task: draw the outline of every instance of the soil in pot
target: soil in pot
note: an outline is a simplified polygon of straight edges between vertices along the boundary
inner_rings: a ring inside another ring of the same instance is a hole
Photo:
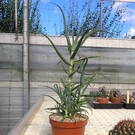
[[[85,126],[86,126],[88,120],[88,116],[84,115],[82,116],[84,117],[79,118],[79,115],[76,119],[76,123],[75,120],[70,120],[72,119],[68,118],[61,122],[62,119],[63,118],[55,114],[51,114],[49,117],[49,120],[51,125],[52,131],[52,135],[84,135],[85,130]]]
[[[110,98],[110,101],[115,104],[121,104],[122,100],[122,98],[120,97],[118,98]]]
[[[99,102],[101,104],[108,104],[109,99],[104,97],[99,97],[98,99],[97,97],[97,102]]]

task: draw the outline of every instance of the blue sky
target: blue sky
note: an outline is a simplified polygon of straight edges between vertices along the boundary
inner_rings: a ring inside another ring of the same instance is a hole
[[[56,33],[56,31],[59,32],[57,31],[62,31],[63,27],[63,23],[61,14],[58,8],[50,3],[51,2],[56,3],[62,7],[63,7],[63,4],[68,10],[68,7],[72,4],[72,0],[40,0],[39,8],[41,15],[41,21],[42,25],[46,27],[47,31],[50,35],[55,35]],[[122,31],[120,35],[120,38],[124,38],[122,37],[127,33],[132,36],[133,35],[135,35],[135,3],[134,3],[116,2],[114,8],[114,13],[117,7],[122,8],[128,5],[127,9],[122,18],[120,22],[121,24],[123,20],[124,22],[125,20],[124,29],[123,27]],[[82,8],[83,5],[86,0],[79,0],[79,8]],[[92,0],[95,1],[91,3],[91,8],[94,7],[96,1],[99,1],[97,0]],[[55,30],[54,26],[56,23],[57,29],[58,30]],[[105,0],[105,2],[107,5],[109,1]]]

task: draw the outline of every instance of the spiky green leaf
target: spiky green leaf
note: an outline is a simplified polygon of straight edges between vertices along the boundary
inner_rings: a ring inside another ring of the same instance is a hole
[[[57,6],[60,10],[62,14],[64,22],[64,26],[66,41],[67,39],[69,53],[71,53],[71,43],[68,33],[66,21],[64,13],[60,6],[54,3],[51,3]]]
[[[88,6],[88,10],[85,21],[79,31],[77,36],[76,37],[75,42],[77,42],[79,37],[81,36],[82,32],[86,26],[89,16],[90,12],[90,3]]]
[[[73,53],[70,58],[70,59],[74,59],[78,51],[82,44],[82,40],[83,42],[85,35],[90,31],[86,31],[81,37],[78,42],[77,42]]]
[[[53,42],[47,35],[43,34],[49,41],[58,55],[65,64],[70,65],[69,63],[59,51]]]

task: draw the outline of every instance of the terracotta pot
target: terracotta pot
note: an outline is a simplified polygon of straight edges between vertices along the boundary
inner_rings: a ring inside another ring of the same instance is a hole
[[[80,121],[82,120],[75,122],[77,123],[73,122],[64,122],[60,123],[59,121],[51,119],[50,114],[49,119],[51,125],[52,131],[52,135],[84,135],[85,130],[85,126],[86,126],[88,120],[88,116],[86,116],[86,120]]]
[[[97,103],[98,102],[101,104],[108,104],[109,99],[104,97],[100,97],[97,99]]]
[[[112,103],[119,104],[122,102],[122,98],[120,97],[118,98],[110,98],[110,100]]]

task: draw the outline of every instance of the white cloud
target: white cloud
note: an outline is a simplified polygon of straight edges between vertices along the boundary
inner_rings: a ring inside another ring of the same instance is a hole
[[[42,2],[46,4],[50,2],[52,0],[41,0]]]
[[[127,9],[123,16],[121,20],[132,24],[132,21],[134,25],[135,17],[135,9],[129,8],[127,8]]]
[[[129,31],[122,36],[130,39],[132,36],[135,36],[135,28],[132,28],[128,30]]]
[[[55,7],[54,12],[54,14],[57,14],[58,13],[58,9],[59,8]]]
[[[113,5],[113,9],[114,11],[118,9],[116,8],[122,8],[126,5],[128,4],[124,2],[115,2],[114,7]]]
[[[135,24],[132,22],[135,22],[135,9],[128,7],[127,8],[127,3],[125,2],[115,2],[115,3],[113,7],[113,11],[114,13],[117,9],[121,9],[126,8],[126,9],[125,13],[122,13],[121,23],[122,21],[123,23],[123,21],[129,24],[132,24],[133,26],[133,23],[135,27]]]
[[[130,35],[133,36],[135,35],[135,28],[132,28],[128,31],[130,31]]]

